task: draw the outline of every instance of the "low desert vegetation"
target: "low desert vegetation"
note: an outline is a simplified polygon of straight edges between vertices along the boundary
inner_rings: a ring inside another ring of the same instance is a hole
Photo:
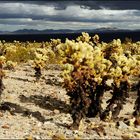
[[[90,37],[88,33],[84,33],[75,40],[71,40],[67,39],[63,44],[60,39],[53,39],[49,42],[44,42],[40,43],[34,42],[22,42],[16,41],[9,43],[2,41],[0,43],[0,95],[4,87],[2,81],[4,75],[3,73],[3,69],[13,69],[16,65],[30,61],[31,61],[35,72],[36,81],[40,82],[39,81],[42,75],[42,69],[45,68],[49,64],[58,64],[62,69],[61,77],[62,77],[64,82],[62,86],[66,89],[67,94],[70,98],[70,102],[71,108],[70,112],[73,122],[70,127],[73,129],[78,129],[81,119],[87,117],[94,117],[99,116],[101,120],[108,121],[117,119],[126,102],[130,92],[135,87],[137,94],[137,98],[135,102],[133,115],[136,119],[135,125],[140,117],[140,55],[140,41],[134,42],[128,39],[124,43],[119,39],[115,39],[109,43],[101,42],[99,36]],[[102,108],[103,96],[107,93],[105,92],[110,92],[112,95],[107,102],[107,107],[104,109]]]

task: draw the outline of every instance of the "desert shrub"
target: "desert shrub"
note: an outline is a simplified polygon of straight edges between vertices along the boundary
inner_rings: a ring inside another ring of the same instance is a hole
[[[10,70],[15,70],[15,68],[17,64],[17,62],[9,61],[8,60],[5,64],[5,67],[3,68]]]
[[[21,46],[25,44],[20,43],[16,44],[18,43],[15,44],[8,44],[6,48],[6,51],[5,56],[7,61],[11,61],[20,63],[21,62],[28,62],[26,61],[34,59],[35,55],[34,57],[34,53],[33,48]]]

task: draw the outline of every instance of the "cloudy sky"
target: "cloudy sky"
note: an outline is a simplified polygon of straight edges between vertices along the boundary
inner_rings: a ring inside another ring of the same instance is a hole
[[[18,1],[0,1],[0,31],[12,31],[20,29],[36,29],[40,30],[47,29],[75,29],[73,30],[80,29],[93,29],[105,27],[114,27],[122,29],[140,29],[140,1],[130,0],[121,1],[117,0],[106,0],[100,1],[102,0],[95,1],[97,0],[88,1],[90,0],[68,1],[69,0],[61,1],[38,1],[22,1],[16,0]]]

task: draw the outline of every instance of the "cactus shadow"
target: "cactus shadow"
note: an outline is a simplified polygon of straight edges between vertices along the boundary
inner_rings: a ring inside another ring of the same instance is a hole
[[[40,108],[47,109],[52,111],[56,109],[63,113],[69,113],[70,111],[70,105],[67,104],[63,101],[61,101],[55,98],[48,96],[36,95],[32,95],[28,97],[24,96],[25,95],[20,95],[19,97],[21,102],[26,103],[32,103],[40,107]]]
[[[33,117],[37,119],[38,121],[43,122],[47,121],[44,116],[43,117],[39,111],[34,111],[34,112],[24,107],[14,103],[8,102],[3,102],[2,104],[1,102],[0,109],[2,111],[8,111],[13,115],[15,115],[15,113],[23,114],[21,115],[27,117],[31,115]]]

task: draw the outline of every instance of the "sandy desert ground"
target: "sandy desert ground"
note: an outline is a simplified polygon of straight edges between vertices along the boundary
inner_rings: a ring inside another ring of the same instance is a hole
[[[106,122],[100,121],[99,117],[93,118],[86,118],[81,121],[79,128],[79,130],[71,130],[67,127],[72,123],[72,119],[69,113],[70,106],[69,102],[69,98],[66,94],[66,90],[62,88],[62,80],[59,75],[62,70],[56,65],[50,65],[46,67],[48,68],[43,70],[43,74],[39,82],[35,82],[34,69],[30,66],[30,62],[25,64],[19,65],[15,68],[15,71],[7,70],[5,71],[6,75],[3,81],[5,86],[5,88],[1,96],[0,117],[0,139],[66,139],[114,139],[140,139],[140,126],[136,127],[127,123],[127,118],[131,118],[131,115],[133,111],[133,104],[135,100],[136,96],[134,92],[130,93],[131,95],[128,101],[120,115],[119,114],[120,119],[115,122]],[[106,105],[105,101],[110,97],[110,93],[106,93],[104,97],[104,102],[103,107],[107,106]]]

